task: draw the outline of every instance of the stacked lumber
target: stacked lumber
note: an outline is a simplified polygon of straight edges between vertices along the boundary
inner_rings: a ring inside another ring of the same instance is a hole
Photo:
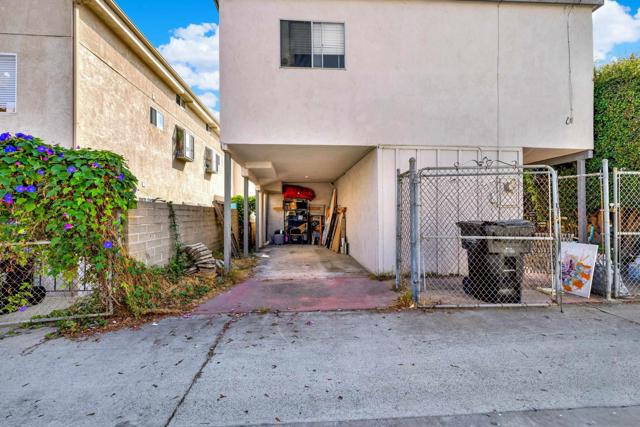
[[[188,274],[192,274],[196,272],[205,272],[207,273],[221,271],[224,267],[223,262],[214,258],[211,250],[206,247],[202,242],[190,245],[185,245],[183,248],[188,255],[193,259],[194,265],[185,272]]]
[[[335,225],[333,228],[333,233],[330,242],[329,248],[333,251],[339,253],[345,253],[345,245],[346,217],[346,207],[336,208],[336,214]]]

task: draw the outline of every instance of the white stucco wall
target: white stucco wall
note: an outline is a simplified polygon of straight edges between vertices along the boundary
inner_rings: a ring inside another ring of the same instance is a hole
[[[14,133],[23,132],[42,138],[46,143],[69,147],[73,146],[73,15],[72,0],[48,0],[45,8],[40,0],[0,0],[0,53],[17,54],[17,105],[15,113],[0,113],[0,133],[7,131]]]
[[[221,0],[220,56],[221,64],[222,142],[229,144],[288,144],[409,145],[474,147],[481,146],[592,149],[592,5],[579,5],[452,1],[398,0]],[[346,70],[280,68],[280,19],[344,22],[346,37]],[[573,124],[565,124],[572,114]]]
[[[346,215],[346,233],[349,244],[350,255],[369,271],[376,273],[380,272],[378,259],[379,255],[378,251],[381,243],[378,238],[379,233],[378,208],[379,195],[378,190],[380,179],[378,175],[379,150],[374,149],[336,181],[338,206],[347,208]]]

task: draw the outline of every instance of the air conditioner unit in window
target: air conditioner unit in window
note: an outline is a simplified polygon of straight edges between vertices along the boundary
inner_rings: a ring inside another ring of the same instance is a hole
[[[205,169],[207,173],[219,173],[220,158],[219,154],[214,152],[214,150],[210,148],[205,148]]]
[[[176,132],[176,144],[175,158],[179,160],[192,162],[194,159],[194,152],[195,138],[190,134],[186,132],[182,131],[182,136],[179,127]]]

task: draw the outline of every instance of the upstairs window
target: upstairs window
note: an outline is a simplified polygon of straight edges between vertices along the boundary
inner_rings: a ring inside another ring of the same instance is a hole
[[[344,24],[340,23],[307,22],[302,21],[280,21],[281,43],[281,66],[286,67],[345,69],[345,37]]]
[[[150,109],[150,123],[159,129],[162,130],[164,129],[164,118],[163,114],[159,111],[152,107]]]
[[[185,108],[185,104],[186,106],[184,99],[178,94],[176,94],[176,102],[180,107]]]
[[[194,155],[195,137],[183,128],[176,126],[174,132],[173,136],[175,148],[175,155],[176,159],[190,162],[194,160]]]
[[[17,58],[15,54],[0,54],[0,113],[12,113],[16,112],[17,92]]]

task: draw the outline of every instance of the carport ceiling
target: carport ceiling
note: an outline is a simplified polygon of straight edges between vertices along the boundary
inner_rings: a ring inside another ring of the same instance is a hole
[[[284,145],[241,144],[229,144],[228,147],[234,159],[241,165],[247,167],[258,180],[261,186],[275,181],[296,182],[333,182],[343,174],[373,148],[369,146],[336,146]],[[273,168],[265,168],[270,163]]]

